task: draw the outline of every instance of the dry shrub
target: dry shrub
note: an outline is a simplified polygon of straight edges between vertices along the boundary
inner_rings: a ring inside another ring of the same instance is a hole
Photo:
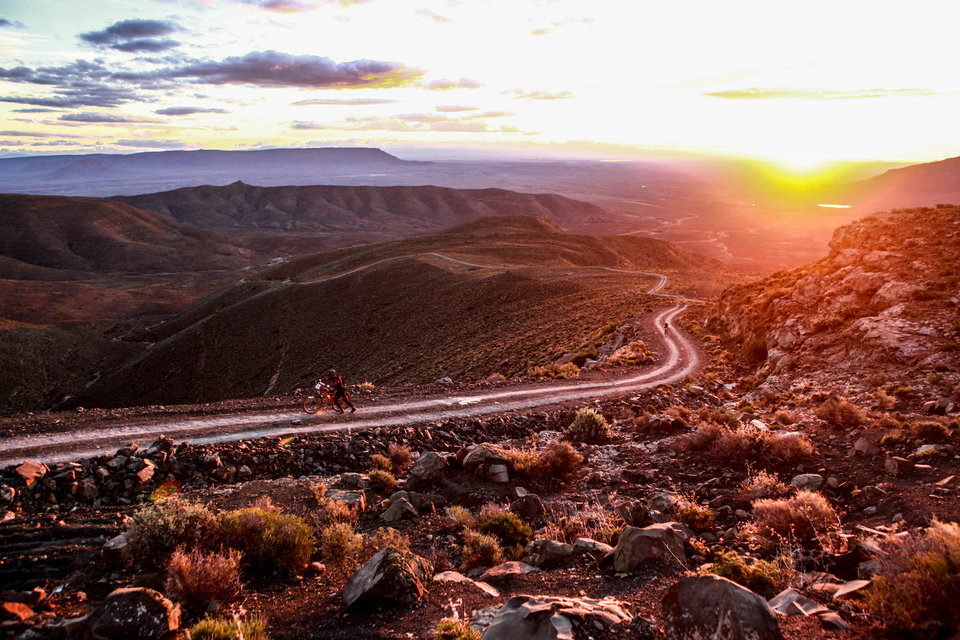
[[[447,508],[445,511],[446,515],[452,519],[457,526],[463,529],[473,529],[476,525],[476,519],[469,509],[459,505],[455,505]]]
[[[380,469],[376,469],[371,471],[368,475],[371,488],[384,494],[388,494],[392,491],[396,484],[396,477],[391,473]]]
[[[729,465],[753,462],[766,465],[772,461],[788,464],[793,464],[813,454],[813,445],[807,437],[796,432],[776,433],[744,426],[736,429],[731,429],[712,423],[701,423],[695,432],[679,440],[679,447],[684,450],[705,452],[716,462]]]
[[[904,443],[908,439],[908,435],[906,431],[902,429],[895,429],[884,434],[881,438],[879,444],[883,447],[889,447]]]
[[[768,599],[773,597],[785,587],[790,574],[789,562],[780,557],[777,562],[771,562],[759,560],[749,563],[734,551],[727,551],[715,558],[710,566],[704,569],[705,572],[727,578]]]
[[[476,567],[491,567],[500,564],[504,561],[504,554],[499,542],[495,537],[467,530],[465,534],[462,561],[464,570]]]
[[[822,404],[816,411],[816,415],[829,424],[833,426],[852,429],[860,426],[864,422],[865,417],[858,407],[843,398],[837,397],[831,397]]]
[[[544,366],[539,366],[531,368],[528,372],[528,377],[551,379],[567,379],[577,377],[580,372],[580,367],[572,362],[563,365],[559,365],[554,363]]]
[[[812,442],[803,434],[796,432],[773,434],[766,442],[765,451],[774,458],[789,464],[811,457],[814,451]]]
[[[407,445],[397,445],[395,442],[388,445],[387,455],[391,462],[393,468],[399,473],[409,467],[411,460],[411,448]]]
[[[346,569],[351,569],[357,565],[363,549],[363,537],[355,532],[351,525],[344,523],[338,523],[326,528],[321,535],[321,555],[325,564]]]
[[[371,458],[371,465],[373,469],[389,472],[393,471],[393,466],[392,462],[388,457],[381,454],[374,454]]]
[[[790,494],[790,488],[773,474],[762,470],[751,476],[740,484],[740,488],[739,495],[741,499],[751,502],[763,498],[779,498]]]
[[[957,602],[957,596],[960,592],[960,524],[935,522],[921,535],[913,535],[888,542],[887,554],[878,557],[879,569],[864,597],[867,607],[885,620],[889,629],[912,638],[931,638],[950,635],[960,627],[960,607]]]
[[[686,496],[681,496],[673,507],[673,514],[676,520],[686,525],[696,532],[704,531],[712,528],[714,521],[714,514],[710,508],[706,506],[698,504],[694,499]]]
[[[839,528],[839,516],[823,495],[807,490],[801,490],[791,497],[779,499],[759,499],[753,503],[753,511],[757,518],[756,526],[759,534],[766,538],[795,539],[802,542],[809,542]]]
[[[357,507],[336,500],[326,499],[317,511],[316,517],[320,524],[327,525],[337,523],[342,523],[355,524],[358,518]]]
[[[223,513],[220,518],[224,540],[228,547],[240,550],[243,554],[244,562],[255,568],[266,569],[280,569],[292,574],[303,570],[308,564],[316,545],[312,529],[299,517],[281,512],[265,505]]]
[[[565,432],[567,437],[571,440],[589,443],[599,443],[608,440],[611,435],[611,429],[605,418],[593,408],[585,407],[578,409],[574,419]]]
[[[239,619],[239,620],[220,617],[209,617],[205,618],[193,626],[187,631],[188,637],[194,640],[236,640],[241,637],[245,640],[270,640],[266,630],[266,622],[258,616]]]
[[[569,543],[573,543],[576,539],[581,537],[595,539],[602,542],[613,544],[622,529],[623,521],[619,518],[598,505],[594,504],[583,509],[577,509],[570,505],[561,505],[553,504],[548,507],[547,522],[545,537]]]
[[[455,618],[445,618],[438,623],[433,633],[434,640],[480,640],[481,634],[469,624],[469,621]]]
[[[774,416],[774,422],[783,426],[788,426],[794,424],[798,421],[796,415],[788,411],[782,410],[778,410]]]
[[[736,414],[726,407],[703,407],[697,411],[697,417],[703,422],[711,422],[733,428],[739,427],[740,423]]]
[[[712,422],[704,422],[699,424],[694,432],[681,438],[678,442],[680,448],[687,451],[704,451],[712,447],[719,437],[726,429],[719,424]]]
[[[388,547],[400,551],[409,551],[411,550],[409,537],[393,528],[389,527],[378,529],[369,539],[372,546],[378,551]]]
[[[910,425],[910,429],[916,439],[938,441],[947,439],[950,434],[949,428],[944,423],[933,421],[922,421]]]
[[[516,452],[512,461],[515,471],[521,475],[533,478],[554,478],[562,480],[568,479],[579,468],[583,461],[583,456],[576,451],[568,442],[553,442],[544,449],[536,453],[528,452]]]
[[[530,540],[532,536],[532,530],[530,526],[524,523],[517,514],[511,512],[503,511],[485,517],[482,510],[476,530],[482,534],[494,536],[501,544],[505,548],[513,554]]]
[[[216,516],[204,506],[173,498],[161,502],[145,505],[134,514],[131,536],[131,547],[134,558],[140,565],[155,567],[163,566],[175,549],[211,548],[216,545],[217,533],[219,529]]]
[[[242,590],[239,567],[242,555],[234,549],[223,553],[212,552],[206,553],[196,548],[187,552],[176,550],[166,565],[167,573],[166,591],[175,599],[186,604],[205,605],[211,601],[230,602],[238,598]]]

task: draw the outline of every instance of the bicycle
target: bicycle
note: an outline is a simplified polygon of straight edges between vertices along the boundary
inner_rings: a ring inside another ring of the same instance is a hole
[[[315,392],[307,395],[303,401],[303,408],[305,412],[312,414],[318,412],[324,404],[328,404],[332,406],[333,390],[329,387],[321,382],[317,382],[314,387]]]

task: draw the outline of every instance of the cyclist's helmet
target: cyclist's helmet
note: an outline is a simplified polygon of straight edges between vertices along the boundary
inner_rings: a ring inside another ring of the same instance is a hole
[[[327,376],[335,376],[336,374],[336,373],[335,369],[329,369],[327,372]]]

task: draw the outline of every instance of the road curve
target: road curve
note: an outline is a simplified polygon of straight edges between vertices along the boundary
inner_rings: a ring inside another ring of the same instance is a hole
[[[567,401],[597,398],[633,392],[679,381],[700,369],[698,352],[689,337],[677,330],[677,319],[687,306],[683,303],[657,312],[654,322],[666,350],[659,365],[640,373],[594,382],[573,381],[551,384],[527,384],[502,390],[440,396],[406,402],[393,402],[363,406],[357,414],[342,416],[328,412],[312,415],[296,410],[285,412],[247,412],[240,414],[185,418],[170,417],[76,431],[65,434],[34,434],[0,440],[0,467],[16,464],[26,459],[49,463],[68,461],[103,455],[131,442],[144,446],[163,434],[178,440],[201,444],[274,436],[284,436],[332,431],[397,426],[456,418],[483,416],[504,411],[523,410]],[[650,292],[661,290],[667,281],[664,275],[634,271],[659,279]],[[434,255],[456,262],[463,262],[438,254]]]

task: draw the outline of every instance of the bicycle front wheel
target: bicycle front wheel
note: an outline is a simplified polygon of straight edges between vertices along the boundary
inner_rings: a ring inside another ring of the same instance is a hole
[[[303,404],[303,408],[305,412],[312,414],[317,412],[321,406],[321,400],[318,396],[314,395],[310,395],[304,400]]]

